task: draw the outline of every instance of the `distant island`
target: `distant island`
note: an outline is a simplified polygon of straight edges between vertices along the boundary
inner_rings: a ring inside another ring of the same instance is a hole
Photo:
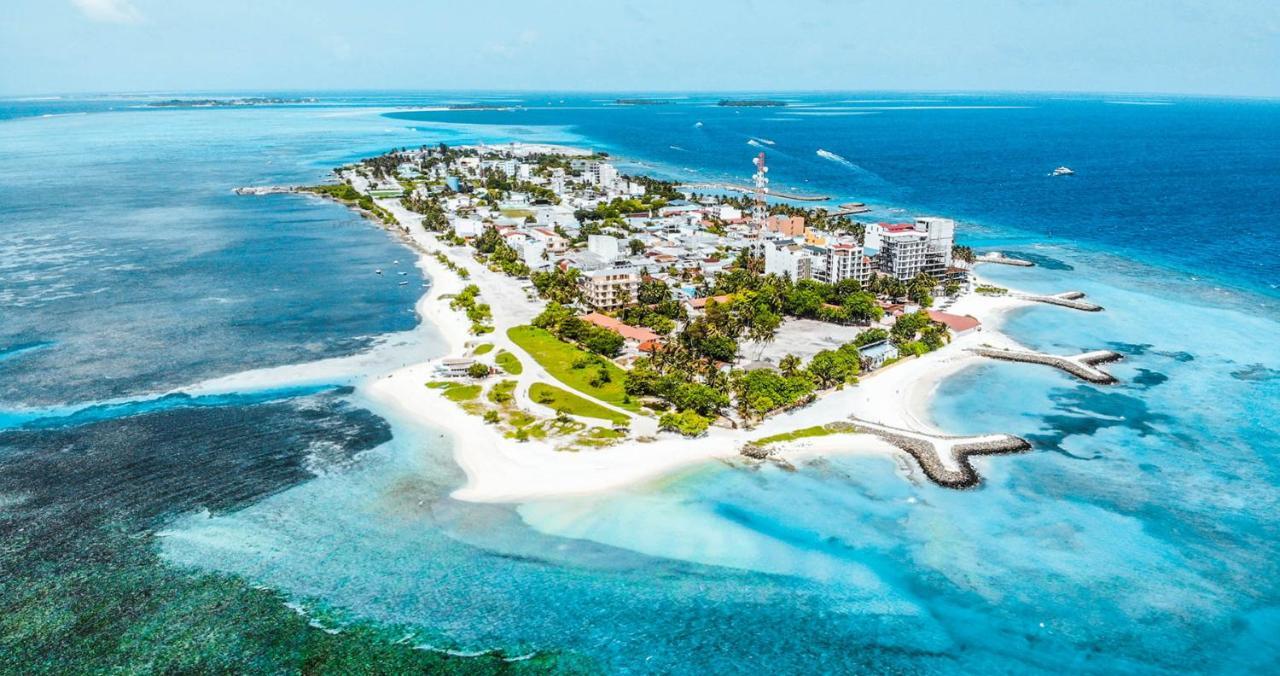
[[[173,99],[146,103],[147,107],[229,107],[267,105],[303,104],[319,102],[317,98],[283,98],[250,97],[246,98],[222,99]]]
[[[457,104],[450,104],[446,107],[450,110],[510,110],[514,106],[506,105],[496,105],[489,103],[459,103]]]
[[[738,100],[728,99],[722,99],[717,104],[718,106],[735,107],[783,107],[787,105],[785,101],[757,99]]]

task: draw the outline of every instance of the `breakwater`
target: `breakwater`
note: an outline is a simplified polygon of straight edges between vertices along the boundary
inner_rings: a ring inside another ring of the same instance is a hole
[[[1064,293],[1049,295],[1043,295],[1016,293],[1010,295],[1015,298],[1060,306],[1083,311],[1092,312],[1102,311],[1104,307],[1081,299],[1085,297],[1085,293],[1078,291],[1069,291]]]
[[[1114,351],[1104,350],[1093,351],[1071,356],[1054,355],[1025,350],[1021,350],[981,346],[967,349],[969,352],[990,358],[1009,361],[1047,365],[1061,370],[1083,380],[1098,384],[1114,384],[1119,381],[1109,373],[1097,367],[1096,364],[1109,363],[1123,359],[1123,355]]]
[[[972,456],[1013,454],[1031,450],[1031,444],[1020,437],[1007,434],[997,434],[974,436],[952,436],[923,433],[872,422],[849,416],[858,431],[876,436],[912,456],[920,466],[929,480],[942,487],[957,489],[965,489],[974,487],[981,483],[981,478],[970,462]]]
[[[990,263],[1021,267],[1034,267],[1034,262],[1005,256],[998,252],[989,252],[991,253],[981,254],[975,258],[975,263]]]

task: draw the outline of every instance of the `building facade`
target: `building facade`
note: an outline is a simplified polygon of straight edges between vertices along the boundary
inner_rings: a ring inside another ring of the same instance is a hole
[[[635,303],[641,280],[638,268],[629,268],[612,267],[582,273],[581,285],[584,300],[590,307],[600,310],[614,310]]]

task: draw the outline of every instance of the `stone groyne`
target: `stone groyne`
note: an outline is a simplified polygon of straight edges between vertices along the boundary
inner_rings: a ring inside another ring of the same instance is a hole
[[[1090,312],[1097,312],[1103,310],[1102,306],[1082,300],[1086,294],[1079,291],[1071,291],[1063,293],[1050,295],[1040,295],[1016,293],[1010,294],[1011,297],[1037,302],[1056,305],[1073,309]]]
[[[913,457],[930,480],[939,486],[955,489],[965,489],[974,487],[981,483],[981,478],[970,462],[972,456],[1013,454],[1031,450],[1031,443],[1015,435],[1001,434],[965,437],[927,434],[866,421],[850,416],[859,431],[876,436]]]
[[[1097,367],[1096,364],[1109,363],[1122,359],[1123,355],[1114,351],[1104,350],[1088,352],[1073,356],[1061,356],[1023,350],[979,346],[967,349],[971,353],[990,358],[1008,361],[1047,365],[1059,369],[1085,381],[1098,384],[1114,384],[1119,381],[1109,373]]]
[[[1034,262],[1005,256],[996,251],[991,253],[983,254],[976,257],[974,263],[990,263],[1022,267],[1034,267]]]

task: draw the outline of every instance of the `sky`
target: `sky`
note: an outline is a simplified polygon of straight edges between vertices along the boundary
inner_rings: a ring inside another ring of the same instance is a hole
[[[0,96],[58,93],[393,89],[420,90],[695,91],[925,90],[1139,92],[1280,97],[1280,0],[846,0],[632,0],[447,0],[7,0],[0,21]]]

